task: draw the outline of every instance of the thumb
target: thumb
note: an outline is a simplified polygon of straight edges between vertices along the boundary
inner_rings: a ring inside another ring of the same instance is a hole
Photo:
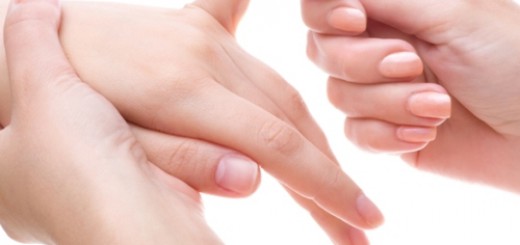
[[[61,83],[78,81],[75,76],[75,72],[68,62],[66,57],[62,49],[58,36],[58,28],[60,20],[60,9],[58,0],[13,0],[8,11],[4,27],[4,40],[6,52],[6,60],[13,99],[13,105],[20,101],[29,100],[37,94]]]
[[[439,38],[448,38],[445,32],[455,33],[453,28],[458,27],[462,27],[464,21],[471,21],[472,9],[475,4],[469,4],[470,1],[432,0],[415,1],[401,0],[386,1],[374,0],[361,0],[369,18],[393,27],[407,34],[415,35],[424,40],[431,42],[442,42],[446,40],[436,40]]]
[[[245,12],[249,3],[249,0],[196,0],[193,4],[205,10],[211,15],[227,30],[231,33],[234,34],[238,25],[238,23]]]

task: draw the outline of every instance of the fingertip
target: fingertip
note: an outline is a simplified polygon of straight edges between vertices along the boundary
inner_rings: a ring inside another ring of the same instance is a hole
[[[260,180],[260,170],[258,164],[249,158],[235,154],[231,154],[224,156],[219,162],[215,174],[215,181],[217,185],[226,190],[234,193],[240,196],[247,196],[253,194],[258,187]]]
[[[407,142],[414,143],[427,143],[435,140],[437,135],[437,128],[435,127],[424,127],[404,126],[400,126],[397,130],[397,137],[402,140]]]
[[[388,55],[384,58],[379,65],[379,70],[382,75],[388,78],[399,78],[414,77],[418,76],[422,73],[424,68],[423,63],[420,57],[414,52],[405,51],[407,52],[401,52],[393,53]]]
[[[367,119],[346,118],[345,127],[345,135],[349,140],[360,148],[367,151],[375,153],[380,153],[401,154],[420,150],[426,147],[429,142],[415,142],[401,139],[399,135],[399,126],[384,121]],[[414,135],[413,137],[419,137]]]
[[[376,228],[380,226],[384,223],[384,217],[382,213],[376,205],[363,193],[361,193],[358,197],[356,201],[357,209],[359,214],[364,220],[366,224],[364,228],[371,229]]]
[[[332,10],[329,14],[327,18],[328,23],[333,27],[339,30],[348,32],[353,33],[361,33],[365,31],[367,26],[367,18],[364,12],[358,9],[349,7],[339,7]]]
[[[407,106],[409,111],[413,114],[417,116],[429,118],[435,118],[446,119],[451,116],[451,97],[444,92],[434,91],[425,91],[412,94],[409,98]]]

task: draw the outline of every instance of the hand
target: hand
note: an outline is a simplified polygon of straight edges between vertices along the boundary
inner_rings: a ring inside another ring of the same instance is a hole
[[[190,168],[184,178],[167,160],[170,148],[162,147],[155,149],[165,140],[159,141],[152,135],[143,138],[142,130],[160,131],[162,136],[173,135],[180,137],[193,138],[230,148],[249,156],[282,182],[301,205],[306,208],[335,241],[350,242],[349,237],[363,237],[358,230],[351,227],[346,222],[361,228],[375,227],[381,223],[382,216],[361,191],[339,168],[320,129],[309,114],[298,93],[273,71],[243,51],[236,43],[232,34],[239,18],[245,9],[245,1],[199,1],[181,10],[153,9],[120,5],[73,3],[65,4],[64,21],[61,31],[61,37],[69,58],[82,79],[114,103],[126,119],[140,128],[134,132],[146,151],[149,159],[165,171],[195,187],[194,181],[198,181],[196,168]],[[182,150],[179,159],[185,159],[196,153]]]
[[[11,121],[0,133],[0,223],[10,236],[22,242],[41,242],[52,244],[215,244],[221,243],[208,227],[202,217],[198,193],[148,162],[142,149],[127,124],[110,103],[86,84],[82,82],[68,62],[60,44],[57,32],[60,14],[57,0],[19,0],[13,2],[6,20],[5,31],[5,43],[10,84],[12,89],[13,107]]]
[[[298,93],[273,71],[243,51],[237,44],[232,34],[245,6],[233,7],[245,1],[222,0],[218,1],[199,1],[181,10],[159,10],[112,5],[93,7],[89,5],[70,5],[66,14],[62,34],[73,64],[77,67],[81,77],[113,102],[127,120],[143,127],[180,136],[200,139],[230,148],[249,156],[293,191],[293,195],[333,237],[345,237],[350,228],[344,221],[362,228],[376,227],[381,221],[381,215],[337,165],[320,130],[309,114]],[[136,24],[130,28],[124,28],[129,20]],[[101,26],[107,29],[99,33]],[[153,153],[149,158],[155,162]],[[108,70],[106,64],[113,64]]]
[[[332,102],[349,115],[346,126],[347,136],[362,147],[378,151],[405,152],[404,159],[419,168],[472,181],[476,181],[519,192],[520,188],[518,164],[520,141],[520,105],[517,100],[520,87],[517,82],[520,71],[517,58],[520,54],[520,35],[513,31],[518,24],[519,8],[513,1],[394,1],[384,2],[372,0],[350,1],[336,0],[327,5],[310,0],[304,0],[303,4],[307,22],[314,31],[310,36],[309,49],[310,57],[334,77],[330,79],[329,94]],[[445,92],[452,96],[451,119],[440,125],[450,114],[450,101]],[[349,23],[337,21],[354,17],[359,21]],[[339,6],[351,6],[347,12]]]
[[[260,181],[260,172],[256,163],[247,157],[233,150],[204,141],[195,139],[161,133],[156,131],[140,127],[134,124],[130,124],[132,130],[149,155],[155,163],[170,174],[182,180],[198,191],[228,197],[242,197],[247,196],[255,191]],[[9,123],[10,112],[10,92],[8,78],[0,75],[0,123],[5,125]],[[4,59],[0,59],[4,63],[0,66],[3,75],[7,74],[5,63]],[[0,7],[7,7],[7,1],[0,2]],[[0,57],[4,57],[3,48]],[[98,29],[91,31],[100,31]]]

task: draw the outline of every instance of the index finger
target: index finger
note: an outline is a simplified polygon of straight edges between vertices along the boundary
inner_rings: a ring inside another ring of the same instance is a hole
[[[214,85],[208,84],[190,95],[190,101],[176,101],[172,103],[165,104],[161,111],[148,112],[149,118],[153,118],[157,128],[173,134],[197,138],[213,142],[232,148],[249,156],[257,162],[267,171],[288,187],[301,195],[313,200],[325,210],[346,222],[362,228],[372,228],[380,224],[382,220],[382,216],[375,206],[366,197],[355,183],[329,158],[292,127],[271,114],[248,101],[234,94],[215,83]],[[173,126],[170,118],[178,118],[181,114],[183,119],[176,121]],[[138,123],[146,123],[141,119],[146,117],[134,117]]]

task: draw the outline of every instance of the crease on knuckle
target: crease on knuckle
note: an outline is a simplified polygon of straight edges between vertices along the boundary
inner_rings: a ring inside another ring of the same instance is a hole
[[[259,137],[262,143],[265,143],[270,149],[275,150],[277,153],[286,154],[294,153],[303,146],[303,139],[296,130],[292,128],[284,123],[280,121],[269,121],[263,125],[259,131]]]
[[[165,165],[164,167],[166,172],[173,174],[180,175],[183,173],[190,172],[189,169],[193,169],[197,168],[195,164],[193,164],[197,162],[197,157],[199,153],[199,147],[195,143],[188,141],[182,141],[173,147],[165,160]]]

